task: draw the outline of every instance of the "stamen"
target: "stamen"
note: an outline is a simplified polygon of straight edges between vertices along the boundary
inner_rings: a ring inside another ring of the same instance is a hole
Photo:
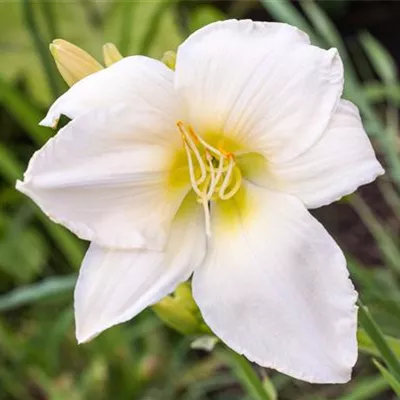
[[[200,135],[196,134],[193,130],[191,126],[189,126],[189,130],[192,135],[197,138],[197,139],[203,146],[219,156],[219,157],[223,157],[224,156],[222,152],[214,147],[210,145],[202,139]]]
[[[226,151],[220,145],[216,148],[208,144],[200,135],[196,134],[190,125],[185,125],[184,121],[177,121],[177,125],[182,137],[185,151],[187,156],[190,180],[193,189],[197,196],[197,202],[201,204],[203,208],[205,217],[205,229],[207,237],[211,237],[210,212],[209,202],[213,200],[227,200],[233,197],[240,189],[242,181],[241,171],[236,164],[234,154]],[[194,164],[193,154],[196,159],[200,170],[200,177],[196,179],[197,168]],[[215,166],[218,159],[218,167]],[[229,186],[234,186],[228,190]]]
[[[216,175],[215,170],[215,169],[212,162],[213,160],[213,158],[210,153],[206,150],[206,158],[208,162],[210,171],[210,181],[209,186],[210,184],[209,190],[206,195],[208,200],[210,199],[214,190],[211,189],[215,186]],[[211,194],[210,192],[211,190]]]
[[[205,179],[207,175],[206,167],[204,162],[195,144],[190,136],[186,131],[184,125],[182,121],[178,121],[177,124],[179,130],[182,136],[184,143],[192,150],[195,155],[200,168],[201,174],[200,178],[195,181],[198,185],[202,183]]]
[[[235,184],[233,188],[227,193],[219,197],[223,200],[227,200],[233,197],[239,190],[241,186],[242,180],[242,176],[240,170],[236,165],[234,169],[235,179]]]
[[[229,161],[229,166],[227,171],[223,182],[219,190],[219,197],[222,199],[224,199],[225,194],[225,190],[226,190],[230,183],[233,169],[235,165],[234,161],[232,156],[230,156]]]
[[[192,186],[194,191],[201,197],[205,195],[199,190],[198,185],[194,172],[192,156],[188,145],[185,140],[184,143],[184,147],[187,154],[189,170],[189,174]]]
[[[205,197],[203,197],[202,201],[205,217],[205,227],[206,235],[209,237],[211,237],[210,218],[210,211],[208,203],[208,199]]]
[[[211,199],[213,194],[215,191],[216,187],[218,184],[222,176],[222,174],[224,171],[224,158],[220,157],[219,162],[217,173],[215,177],[214,181],[211,182],[207,196],[210,200]]]

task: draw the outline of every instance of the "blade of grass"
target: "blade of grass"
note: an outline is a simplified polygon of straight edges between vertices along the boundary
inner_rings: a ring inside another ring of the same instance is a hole
[[[368,310],[364,305],[360,304],[359,311],[359,320],[360,324],[377,348],[382,356],[383,359],[389,368],[391,372],[395,375],[398,380],[400,380],[400,364],[399,360],[391,349],[379,327],[375,322]]]
[[[306,0],[304,1],[300,1],[299,3],[306,16],[307,16],[312,23],[316,31],[324,40],[327,44],[333,47],[337,48],[347,69],[349,69],[352,71],[352,75],[354,75],[354,68],[350,60],[348,53],[341,36],[335,27],[333,23],[327,15],[317,4],[314,0]]]
[[[47,278],[38,283],[27,286],[19,287],[4,295],[0,296],[0,312],[4,312],[12,310],[22,306],[33,304],[39,301],[51,299],[71,293],[75,285],[76,279],[76,274],[72,275],[60,277],[53,277]]]
[[[290,1],[286,0],[261,0],[261,3],[268,12],[273,18],[277,20],[282,21],[295,26],[305,32],[310,36],[311,41],[315,44],[321,44],[321,41],[315,33],[311,26],[302,15],[295,7]]]
[[[51,133],[50,129],[39,126],[38,123],[42,118],[40,111],[30,104],[26,98],[14,87],[0,76],[0,102],[10,114],[14,117],[16,122],[27,132],[36,144],[41,145],[49,139]]]
[[[22,2],[23,14],[26,26],[29,31],[33,41],[35,48],[38,53],[43,67],[46,74],[53,97],[56,98],[60,96],[61,90],[59,78],[49,52],[47,43],[43,39],[40,32],[37,24],[34,17],[34,11],[33,2],[30,0],[21,0]]]
[[[377,396],[388,389],[389,385],[383,377],[379,376],[375,377],[367,378],[362,378],[358,379],[355,385],[349,386],[351,393],[347,394],[336,399],[337,400],[362,400],[377,399]]]
[[[396,104],[396,100],[391,97],[392,90],[390,89],[398,85],[398,76],[396,63],[390,54],[377,39],[367,32],[364,32],[358,36],[360,41],[368,58],[376,73],[383,82],[387,88],[388,98],[390,105],[387,110],[387,127],[381,136],[386,140],[382,141],[384,145],[383,149],[387,157],[390,167],[392,176],[397,184],[400,184],[400,157],[398,153],[398,118]]]
[[[357,338],[358,342],[359,350],[367,354],[373,355],[373,356],[382,358],[382,356],[377,347],[373,341],[363,329],[358,329],[357,334]],[[388,345],[394,354],[400,359],[400,339],[388,336],[385,335],[385,339]]]
[[[371,303],[387,311],[387,313],[393,316],[392,318],[393,322],[400,323],[400,304],[397,297],[395,297],[393,291],[388,290],[387,286],[383,285],[381,281],[377,280],[376,275],[376,270],[372,269],[367,269],[354,260],[347,257],[347,264],[352,278],[361,289],[361,299],[367,299]],[[386,270],[387,274],[389,275],[389,279],[393,280],[393,275],[391,270]]]
[[[132,38],[132,34],[130,28],[133,20],[135,8],[135,2],[131,1],[123,2],[120,4],[121,9],[121,17],[120,19],[121,23],[121,27],[119,45],[119,49],[122,55],[125,56],[127,55],[129,51]]]
[[[359,40],[365,51],[371,63],[380,79],[388,85],[393,85],[397,84],[397,67],[395,62],[393,58],[390,54],[382,45],[377,39],[367,32],[364,32],[359,35]]]
[[[54,6],[53,2],[46,2],[42,1],[44,2],[40,2],[41,10],[47,25],[47,27],[48,33],[50,37],[50,41],[60,37],[57,27],[56,20],[56,16],[54,12]]]
[[[375,365],[379,370],[383,377],[391,387],[398,397],[400,398],[400,381],[393,376],[383,365],[376,360],[374,359],[373,361]]]
[[[171,0],[166,2],[161,1],[155,10],[153,15],[151,19],[151,23],[148,26],[143,39],[139,48],[139,54],[147,55],[155,39],[159,29],[160,23],[165,12],[176,3],[176,0]]]
[[[395,190],[391,182],[387,180],[383,179],[379,179],[377,182],[380,190],[385,199],[387,203],[392,209],[394,215],[400,220],[400,197],[399,193]]]
[[[386,157],[390,166],[390,174],[396,183],[400,186],[400,155],[398,150],[399,148],[399,140],[398,136],[399,132],[399,121],[398,108],[390,102],[386,109],[386,128],[385,135],[387,144],[384,149],[386,153]]]
[[[391,267],[396,273],[400,273],[400,251],[392,236],[391,235],[389,230],[381,223],[361,196],[356,193],[351,196],[348,199],[353,208],[370,231],[380,248],[385,259],[387,265]]]
[[[262,382],[250,362],[243,356],[238,354],[232,350],[226,349],[220,353],[222,356],[228,363],[244,388],[253,400],[272,400],[274,399],[270,396],[270,392],[266,390],[265,383]]]
[[[23,169],[22,164],[14,157],[13,153],[0,143],[0,175],[7,181],[12,184],[15,184],[16,179],[20,176],[21,172]]]

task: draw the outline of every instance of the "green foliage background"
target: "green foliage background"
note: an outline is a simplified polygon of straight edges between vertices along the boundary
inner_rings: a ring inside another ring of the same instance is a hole
[[[31,400],[129,399],[148,400],[331,399],[348,400],[400,398],[400,249],[398,237],[400,206],[399,188],[400,172],[398,112],[400,91],[396,64],[387,50],[369,32],[360,32],[356,42],[357,52],[349,52],[349,47],[328,16],[346,6],[345,0],[327,3],[304,0],[296,8],[289,0],[233,1],[225,5],[194,1],[100,1],[86,0],[47,2],[22,0],[0,2],[0,360],[0,400]],[[49,104],[67,88],[58,75],[47,47],[54,38],[61,37],[76,44],[101,59],[101,45],[114,41],[124,55],[144,54],[160,59],[165,50],[174,50],[189,33],[214,20],[245,16],[256,7],[264,7],[272,19],[291,23],[308,32],[315,43],[323,47],[337,47],[345,63],[346,73],[345,97],[359,105],[368,132],[388,173],[376,185],[383,203],[394,217],[390,223],[375,212],[358,192],[342,201],[353,209],[373,236],[382,259],[378,266],[368,268],[351,253],[348,258],[350,270],[361,296],[359,335],[360,355],[352,382],[341,386],[316,386],[293,380],[276,372],[259,369],[219,345],[212,353],[190,350],[192,338],[182,336],[165,327],[149,309],[132,322],[110,329],[88,345],[77,346],[74,336],[72,294],[78,268],[86,247],[62,227],[54,225],[33,204],[14,189],[15,180],[21,176],[32,153],[52,135],[52,131],[37,125]]]

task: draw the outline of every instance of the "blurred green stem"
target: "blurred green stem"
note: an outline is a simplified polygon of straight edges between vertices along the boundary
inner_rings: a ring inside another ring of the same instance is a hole
[[[132,38],[132,34],[130,29],[133,19],[135,2],[131,1],[127,2],[121,3],[121,10],[122,14],[121,19],[121,34],[119,44],[119,49],[122,55],[125,56],[127,55],[129,51]]]
[[[22,0],[23,16],[28,29],[32,37],[33,42],[40,57],[41,61],[49,82],[49,84],[53,97],[56,98],[61,94],[58,77],[54,66],[52,62],[51,56],[47,45],[41,36],[34,18],[34,13],[31,0]]]
[[[146,32],[142,41],[138,54],[147,55],[158,32],[162,18],[167,10],[176,3],[177,0],[171,0],[166,2],[160,2],[153,15],[151,19],[151,23],[149,24]]]
[[[53,3],[50,1],[46,2],[42,2],[40,3],[43,15],[44,15],[46,22],[48,31],[50,38],[51,41],[59,37],[58,31],[56,25],[56,17],[54,12]]]
[[[274,400],[268,391],[253,367],[249,361],[243,356],[228,348],[226,348],[222,355],[231,367],[234,373],[240,382],[252,399],[257,400]]]

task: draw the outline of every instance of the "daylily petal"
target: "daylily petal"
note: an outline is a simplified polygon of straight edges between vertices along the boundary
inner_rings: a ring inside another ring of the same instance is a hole
[[[160,110],[167,115],[175,118],[178,114],[176,97],[173,90],[173,72],[161,62],[144,56],[132,56],[124,58],[109,67],[82,79],[73,86],[52,105],[41,125],[55,127],[57,124],[61,114],[73,119],[95,108],[111,106],[117,103],[129,103],[135,107],[137,103],[150,103],[155,109]]]
[[[178,214],[173,224],[168,244],[163,252],[144,250],[115,250],[103,248],[92,244],[86,254],[75,291],[75,303],[76,335],[79,342],[85,342],[91,339],[109,327],[131,319],[146,307],[157,302],[175,289],[178,284],[188,279],[194,268],[198,266],[205,254],[205,236],[203,226],[204,222],[200,207],[195,202],[193,198],[186,202]]]
[[[82,239],[92,241],[101,246],[121,248],[145,247],[158,249],[164,246],[170,223],[188,190],[189,184],[171,188],[169,182],[174,151],[173,138],[168,139],[168,133],[176,135],[165,122],[163,115],[150,107],[128,107],[120,105],[104,110],[98,109],[73,120],[32,157],[24,177],[24,182],[17,182],[17,188],[34,200],[53,221],[63,224]]]
[[[223,134],[241,143],[245,149],[262,152],[268,158],[290,159],[307,149],[318,139],[325,129],[339,101],[343,86],[343,67],[337,51],[333,49],[327,51],[310,45],[307,36],[295,28],[285,24],[230,20],[211,24],[190,36],[178,49],[176,66],[175,87],[186,102],[188,120],[199,134]]]
[[[293,194],[300,198],[308,208],[313,208],[323,206],[339,199],[343,196],[354,192],[359,186],[372,182],[378,176],[383,174],[384,170],[377,160],[370,142],[363,128],[361,119],[357,108],[350,102],[342,100],[327,129],[319,141],[306,152],[288,162],[279,164],[269,164],[269,172],[264,177],[264,185]]]
[[[322,226],[308,212],[299,200],[292,196],[273,192],[247,183],[240,196],[228,201],[217,203],[211,218],[213,231],[206,259],[201,267],[195,270],[192,284],[194,297],[207,324],[232,349],[260,365],[273,368],[299,379],[321,383],[338,383],[348,381],[357,356],[356,328],[357,324],[356,292],[349,278],[343,253]]]

